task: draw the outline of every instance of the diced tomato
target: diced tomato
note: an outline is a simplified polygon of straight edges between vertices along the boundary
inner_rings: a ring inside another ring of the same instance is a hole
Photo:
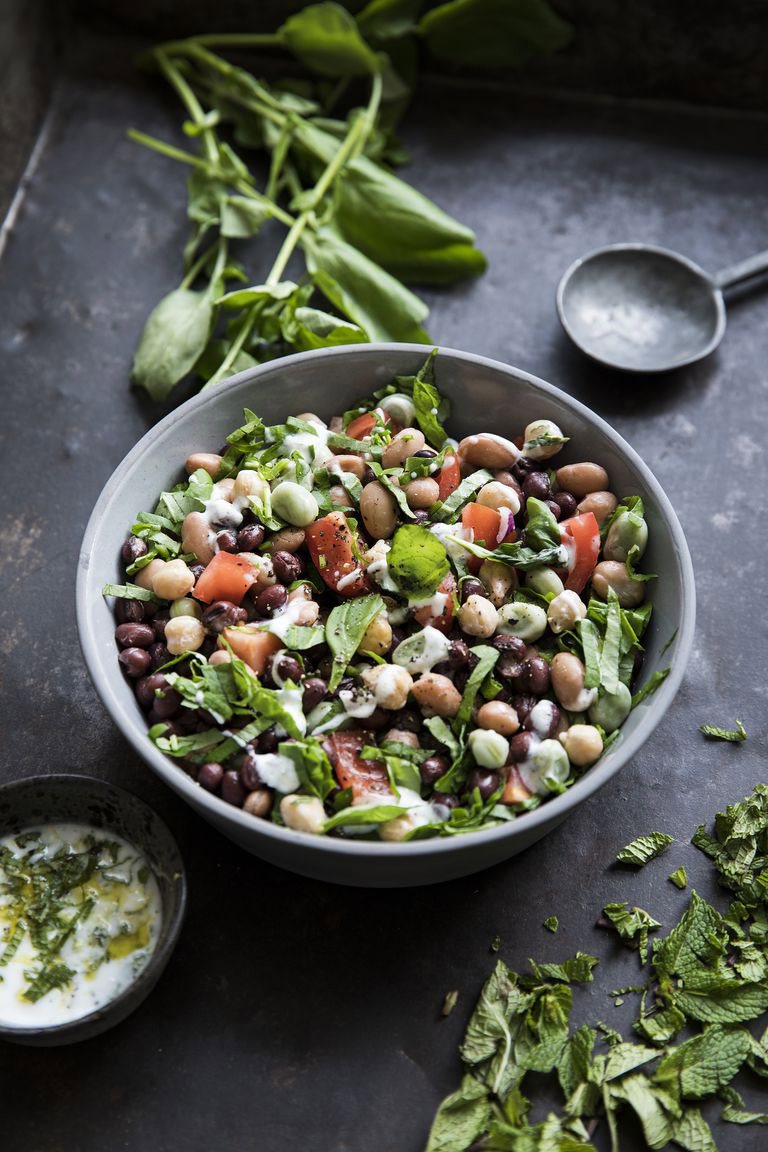
[[[356,798],[372,793],[390,793],[390,788],[386,767],[382,762],[362,759],[360,755],[361,749],[372,742],[372,735],[366,731],[349,730],[335,733],[328,738],[336,758],[335,771],[337,779],[341,788],[351,788]]]
[[[489,549],[495,549],[499,543],[512,541],[517,537],[513,525],[500,541],[499,534],[502,523],[500,513],[494,509],[471,501],[464,508],[462,514],[462,524],[471,542],[479,543]],[[470,572],[477,572],[482,565],[482,559],[468,554],[467,565]]]
[[[589,512],[565,520],[559,525],[562,542],[567,550],[569,558],[567,570],[567,577],[564,582],[565,588],[580,593],[589,581],[598,559],[600,547],[600,533],[597,521],[593,513]]]
[[[350,422],[345,431],[345,435],[358,440],[362,440],[369,436],[377,422],[382,422],[388,425],[395,431],[400,428],[394,424],[390,415],[381,408],[375,408],[370,412],[362,414]]]
[[[459,486],[461,479],[460,466],[458,456],[452,453],[446,454],[444,463],[437,476],[437,480],[439,487],[439,500],[445,500]]]
[[[515,765],[510,765],[505,771],[507,775],[501,799],[503,804],[511,804],[520,803],[531,797],[531,793],[524,783],[519,771]]]
[[[212,559],[196,583],[192,595],[207,604],[217,600],[227,600],[239,605],[247,591],[254,582],[256,575],[253,565],[238,555],[220,551]]]
[[[269,632],[257,630],[252,631],[246,627],[241,629],[228,628],[224,630],[223,637],[229,644],[235,656],[244,661],[257,675],[261,675],[265,670],[269,661],[276,651],[283,646],[281,641]]]
[[[436,596],[444,596],[445,600],[438,615],[432,615],[432,604],[423,605],[414,612],[414,619],[424,627],[429,625],[446,634],[451,630],[454,613],[454,596],[457,591],[457,583],[452,573],[448,573],[443,579],[437,589]]]
[[[338,510],[315,521],[306,528],[306,542],[314,564],[327,586],[344,598],[351,598],[368,593],[370,589],[367,579],[355,555],[353,536],[344,514]],[[360,574],[347,583],[347,578],[358,569]]]

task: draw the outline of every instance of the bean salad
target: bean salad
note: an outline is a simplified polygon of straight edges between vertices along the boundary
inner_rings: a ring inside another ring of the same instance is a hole
[[[121,550],[126,583],[104,587],[115,598],[117,657],[149,724],[148,738],[208,791],[251,815],[303,833],[397,841],[460,834],[514,820],[570,786],[605,754],[635,702],[654,688],[660,673],[632,697],[651,609],[645,593],[654,575],[637,571],[649,538],[642,501],[634,494],[620,500],[600,462],[553,463],[569,437],[547,417],[531,421],[515,439],[480,431],[457,442],[444,431],[450,408],[435,384],[435,351],[415,376],[400,377],[327,423],[308,412],[269,427],[250,409],[220,452],[195,452],[186,461],[187,480],[161,495],[153,513],[139,513]]]

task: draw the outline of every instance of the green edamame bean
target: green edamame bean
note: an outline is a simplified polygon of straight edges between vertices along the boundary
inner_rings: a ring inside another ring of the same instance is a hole
[[[189,616],[199,620],[202,620],[202,610],[198,602],[193,599],[188,597],[183,597],[172,602],[169,611],[170,618],[176,618],[182,616]]]
[[[275,488],[272,494],[272,507],[277,515],[290,524],[300,527],[304,527],[318,518],[319,508],[316,499],[307,489],[292,481],[285,481]]]
[[[522,602],[516,602],[511,604],[504,605],[499,611],[499,622],[498,629],[500,633],[516,636],[529,643],[541,638],[547,627],[547,618],[545,610],[538,605]]]
[[[545,739],[536,747],[531,756],[529,764],[523,764],[520,769],[524,780],[529,788],[540,796],[560,790],[570,773],[570,763],[567,753],[558,740],[552,739]]]
[[[558,596],[564,589],[563,582],[552,568],[541,567],[533,569],[526,573],[525,580],[526,586],[542,595]]]
[[[615,693],[609,694],[601,690],[598,697],[588,710],[588,714],[590,722],[603,728],[605,732],[609,734],[619,728],[631,710],[632,700],[630,691],[623,683],[619,683]]]
[[[506,763],[509,751],[508,741],[501,735],[493,730],[475,729],[470,734],[468,742],[471,754],[478,765],[494,770],[498,770]]]
[[[605,559],[615,561],[626,561],[629,552],[633,547],[639,550],[633,555],[636,561],[641,558],[647,545],[648,537],[648,530],[645,519],[628,511],[620,513],[609,529],[604,545],[603,554]]]

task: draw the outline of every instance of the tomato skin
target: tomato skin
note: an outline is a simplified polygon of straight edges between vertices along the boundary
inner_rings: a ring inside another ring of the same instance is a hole
[[[349,730],[333,733],[328,739],[335,755],[335,773],[341,788],[351,788],[356,799],[372,793],[391,794],[386,766],[382,762],[361,759],[360,752],[365,745],[372,743],[373,737],[369,732],[357,730]]]
[[[439,487],[439,500],[445,500],[459,485],[461,480],[460,465],[457,454],[447,453],[444,463],[437,476],[437,480]]]
[[[559,524],[561,539],[568,551],[570,560],[564,585],[565,589],[580,593],[587,584],[598,561],[600,546],[600,532],[598,523],[593,513],[589,512],[568,519]]]
[[[209,604],[217,600],[227,600],[239,605],[256,577],[254,567],[247,561],[235,554],[220,551],[211,560],[195,584],[192,595],[197,599]]]
[[[369,436],[377,421],[382,421],[396,431],[397,427],[388,413],[380,408],[375,408],[370,412],[362,414],[350,422],[345,431],[345,435],[357,440],[362,440]]]
[[[441,582],[436,591],[447,596],[446,603],[440,615],[436,616],[431,615],[430,604],[417,609],[414,613],[415,620],[424,627],[430,625],[446,635],[451,629],[455,610],[454,605],[454,596],[457,592],[457,583],[452,573],[448,573]]]
[[[248,631],[242,628],[236,629],[229,628],[224,630],[223,637],[229,644],[235,656],[244,661],[257,675],[261,675],[265,670],[272,656],[283,646],[281,641],[275,636],[267,632],[258,630]]]
[[[359,567],[353,547],[354,539],[343,512],[335,511],[315,521],[306,528],[306,542],[313,562],[326,585],[340,596],[350,598],[366,594],[370,590],[367,578],[363,572],[352,582],[338,589],[339,582]]]
[[[502,803],[507,804],[513,804],[523,802],[532,795],[524,783],[516,765],[513,764],[504,770],[507,774],[502,795]]]
[[[465,507],[462,513],[462,525],[464,529],[469,531],[471,541],[481,544],[491,550],[495,549],[499,543],[515,541],[516,533],[513,524],[501,542],[498,538],[501,527],[501,516],[497,510],[470,501]],[[483,563],[482,559],[469,554],[467,561],[468,570],[475,573],[479,570]]]

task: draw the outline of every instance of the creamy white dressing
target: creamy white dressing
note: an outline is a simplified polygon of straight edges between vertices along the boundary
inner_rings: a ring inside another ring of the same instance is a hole
[[[299,687],[293,688],[285,686],[278,689],[276,693],[276,699],[280,706],[292,717],[297,729],[302,736],[306,733],[307,723],[302,707],[303,689]]]
[[[530,722],[533,733],[541,739],[546,739],[552,727],[552,721],[555,711],[555,705],[550,701],[542,699],[533,708],[530,713]]]
[[[313,482],[313,469],[320,467],[334,455],[327,445],[329,431],[327,426],[316,420],[307,421],[316,431],[312,433],[301,431],[291,432],[285,437],[280,450],[282,455],[289,457],[295,453],[299,455],[307,470],[301,482],[306,487],[311,489]],[[283,479],[295,479],[296,470],[294,466],[281,475],[275,486]],[[287,471],[292,471],[293,475],[289,477]]]
[[[132,845],[115,834],[68,822],[27,829],[24,834],[7,835],[0,840],[0,849],[6,849],[15,860],[26,856],[28,866],[53,860],[59,855],[87,852],[93,838],[102,848],[95,866],[83,883],[62,894],[55,906],[57,923],[51,919],[51,934],[61,932],[73,921],[75,927],[48,964],[63,964],[72,974],[63,974],[61,987],[53,987],[33,1002],[25,997],[25,992],[34,995],[34,976],[43,970],[42,956],[26,930],[12,956],[9,947],[21,902],[11,886],[13,879],[0,857],[0,1024],[22,1027],[46,1027],[78,1019],[109,1003],[124,991],[144,968],[156,945],[161,925],[162,905],[158,884],[143,856]],[[24,837],[38,833],[37,838],[25,844]]]
[[[449,557],[467,560],[467,551],[460,541],[472,542],[473,533],[461,525],[437,523],[430,525],[429,529],[442,543]]]
[[[269,620],[258,623],[258,631],[267,631],[282,641],[291,627],[297,623],[307,603],[303,598],[298,597],[294,600],[288,600],[280,612]]]
[[[403,641],[395,650],[392,656],[393,663],[405,668],[412,674],[429,672],[433,667],[446,659],[452,643],[444,634],[428,624],[419,632]]]
[[[355,583],[363,574],[363,569],[360,567],[356,567],[352,571],[340,578],[337,582],[337,591],[341,592],[346,588]]]
[[[450,598],[447,593],[436,591],[432,596],[426,599],[413,600],[409,599],[408,603],[408,607],[415,611],[425,608],[428,609],[430,616],[434,618],[441,616],[445,610]]]
[[[293,761],[288,757],[279,753],[264,753],[253,757],[258,774],[264,784],[283,794],[295,792],[300,786],[300,780]]]
[[[376,705],[380,705],[386,702],[398,693],[398,689],[400,681],[398,674],[399,670],[394,666],[389,664],[381,666],[381,670],[376,679],[373,694]]]
[[[378,705],[374,694],[366,689],[356,688],[340,690],[338,695],[347,716],[358,718],[366,718],[372,715]]]
[[[388,556],[391,546],[381,539],[372,547],[366,555],[366,570],[368,575],[372,577],[383,590],[398,593],[399,589],[389,570],[388,563]]]

